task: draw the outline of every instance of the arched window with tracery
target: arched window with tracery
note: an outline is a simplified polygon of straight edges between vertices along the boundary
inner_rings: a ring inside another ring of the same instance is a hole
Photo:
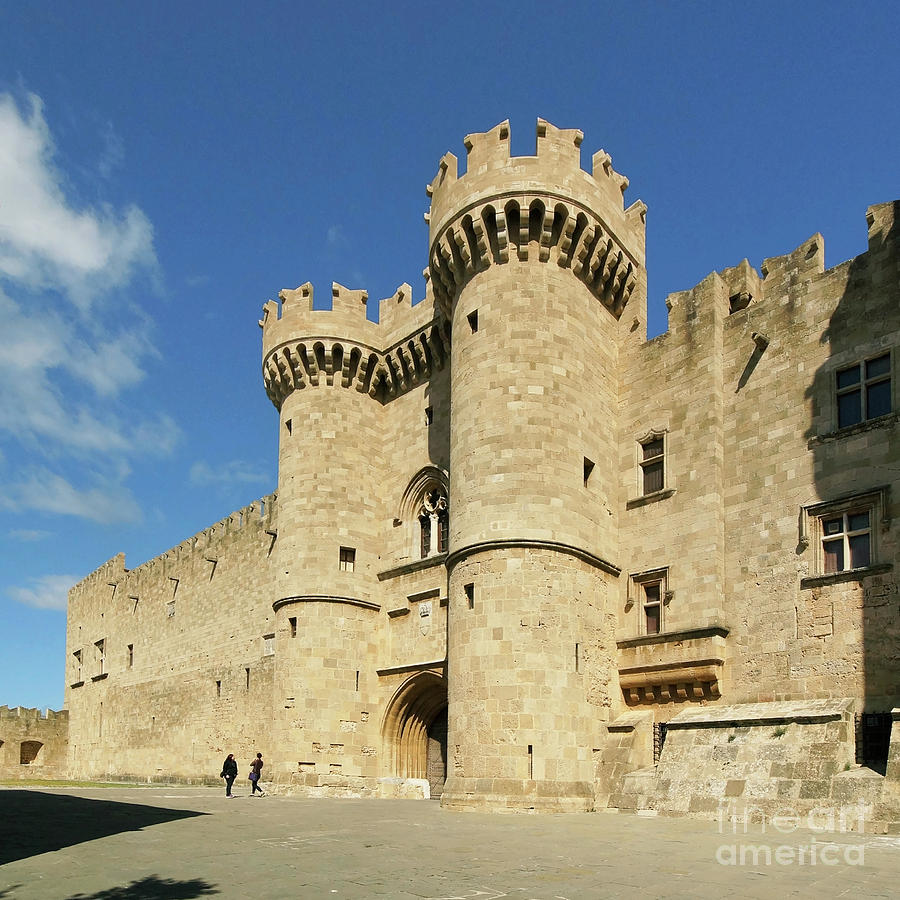
[[[423,559],[430,556],[447,552],[449,536],[449,519],[448,504],[446,494],[441,487],[432,487],[424,493],[418,517],[420,526],[420,554]]]

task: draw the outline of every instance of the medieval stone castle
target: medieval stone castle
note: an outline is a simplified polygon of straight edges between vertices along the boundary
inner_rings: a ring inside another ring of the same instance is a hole
[[[864,799],[884,822],[895,820],[900,770],[900,448],[896,362],[900,338],[900,202],[875,205],[867,211],[868,252],[826,271],[820,234],[756,270],[745,261],[668,298],[669,330],[647,341],[644,203],[622,204],[626,181],[602,150],[581,168],[581,133],[538,121],[535,156],[510,157],[508,122],[466,138],[466,173],[448,152],[431,183],[426,297],[414,306],[409,284],[381,302],[378,323],[366,319],[366,292],[333,285],[331,310],[314,309],[308,284],[264,304],[262,326],[264,387],[279,413],[278,490],[131,571],[120,553],[70,591],[65,694],[69,731],[57,768],[71,777],[200,779],[217,775],[225,752],[247,761],[261,749],[276,790],[351,796],[439,796],[445,806],[572,811],[612,807],[709,814],[723,799],[800,807]]]

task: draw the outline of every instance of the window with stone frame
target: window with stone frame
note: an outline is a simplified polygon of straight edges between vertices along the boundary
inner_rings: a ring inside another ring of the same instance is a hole
[[[82,666],[82,650],[80,649],[73,652],[72,656],[73,670],[73,679],[74,683],[83,683]]]
[[[420,557],[424,559],[437,554],[446,553],[448,549],[449,535],[449,514],[447,498],[443,490],[437,486],[428,490],[424,495],[419,512],[420,538]]]
[[[356,552],[355,548],[345,547],[340,547],[339,560],[339,567],[340,571],[351,572],[355,571],[355,566]]]
[[[644,635],[660,634],[664,629],[665,609],[672,595],[668,588],[668,568],[660,568],[632,575],[630,579],[631,583],[629,605],[637,605],[638,623],[638,633]]]
[[[665,433],[652,431],[647,436],[638,442],[639,446],[640,492],[644,496],[660,492],[665,488]]]
[[[838,429],[848,427],[891,413],[892,406],[891,352],[886,352],[837,370],[835,374],[835,391]]]
[[[106,643],[105,638],[96,642],[95,643],[95,653],[97,665],[97,674],[102,675],[106,674],[105,661],[106,663]]]
[[[885,488],[877,488],[870,492],[804,507],[801,523],[800,547],[814,546],[815,559],[811,567],[817,576],[837,575],[841,573],[870,568],[878,563],[878,523],[882,522],[883,511],[886,507]]]

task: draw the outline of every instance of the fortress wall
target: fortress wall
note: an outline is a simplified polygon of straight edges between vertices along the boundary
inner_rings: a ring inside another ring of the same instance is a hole
[[[449,469],[449,365],[445,365],[425,382],[390,400],[384,407],[385,447],[382,481],[386,515],[380,524],[382,528],[382,556],[380,564],[382,570],[421,559],[421,547],[418,511],[421,501],[421,489],[410,488],[414,478],[426,469],[434,469],[446,473]],[[428,425],[425,411],[430,408],[432,420]],[[384,602],[389,604],[393,601],[385,595]]]
[[[839,369],[890,350],[893,354],[893,411],[898,409],[897,353],[900,342],[900,290],[897,283],[898,253],[892,203],[870,210],[870,252],[824,272],[821,236],[816,236],[787,256],[765,261],[765,300],[731,317],[728,341],[745,352],[732,354],[729,383],[737,385],[751,348],[746,335],[763,331],[771,341],[744,385],[736,394],[729,438],[730,487],[728,517],[730,590],[735,609],[735,682],[741,686],[735,699],[754,700],[851,697],[859,710],[888,711],[900,698],[897,606],[900,556],[895,529],[889,527],[900,488],[900,446],[896,415],[838,430],[835,400],[835,373]],[[803,515],[803,506],[873,491],[886,485],[883,507],[872,512],[873,567],[860,574],[825,577],[816,511]]]
[[[74,777],[122,776],[196,778],[217,777],[225,754],[233,751],[241,762],[267,747],[273,659],[267,652],[265,636],[274,632],[269,555],[277,518],[273,495],[240,511],[144,565],[127,572],[121,555],[71,590],[69,599],[66,702],[72,716],[67,767]],[[77,681],[73,653],[82,649],[82,680]],[[102,673],[96,642],[105,641]]]
[[[532,256],[524,263],[514,259],[474,276],[456,307],[454,333],[453,407],[454,494],[462,503],[451,515],[451,545],[504,538],[550,540],[578,546],[607,559],[616,555],[616,480],[610,461],[616,458],[617,354],[615,318],[568,271],[552,262],[543,263]],[[584,475],[585,456],[596,465],[586,485]],[[477,310],[478,330],[473,333],[466,318]]]
[[[447,611],[447,572],[442,562],[437,565],[385,579],[384,590],[386,600],[381,627],[388,632],[388,653],[377,661],[379,669],[433,662],[446,659]]]
[[[307,601],[292,604],[279,612],[278,665],[272,716],[275,730],[275,745],[271,769],[281,780],[295,773],[375,778],[378,774],[378,738],[376,708],[378,697],[373,661],[379,657],[378,609],[345,602]]]
[[[635,637],[644,633],[641,589],[628,576],[667,567],[667,588],[674,593],[662,610],[662,631],[675,631],[705,626],[722,619],[724,601],[722,527],[723,492],[722,475],[722,413],[720,404],[722,377],[721,323],[724,316],[722,286],[713,275],[694,290],[671,296],[670,330],[640,346],[627,348],[621,369],[621,421],[617,459],[621,498],[620,557],[615,561],[623,568],[618,597],[620,639]],[[642,442],[661,437],[664,443],[664,490],[645,494],[641,462],[643,458]]]
[[[2,706],[0,710],[0,779],[53,779],[65,777],[66,768],[66,748],[69,718],[67,710],[56,711]]]

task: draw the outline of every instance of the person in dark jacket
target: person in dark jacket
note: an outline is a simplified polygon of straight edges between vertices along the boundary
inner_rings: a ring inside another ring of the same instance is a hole
[[[228,754],[223,764],[222,771],[220,777],[225,778],[226,788],[226,798],[232,798],[232,786],[238,774],[238,767],[233,754]]]
[[[251,797],[258,791],[261,796],[266,796],[259,785],[260,773],[263,766],[262,753],[257,753],[256,758],[251,764],[251,769],[249,779],[252,784]]]

